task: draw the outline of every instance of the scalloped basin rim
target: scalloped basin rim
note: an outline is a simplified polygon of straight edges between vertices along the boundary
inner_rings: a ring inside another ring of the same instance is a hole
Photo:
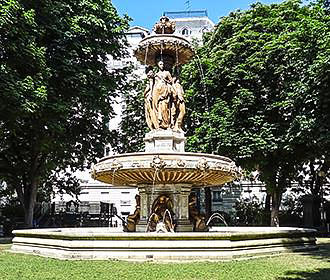
[[[227,157],[218,155],[208,154],[203,153],[183,152],[160,152],[156,153],[152,152],[136,152],[134,153],[130,153],[120,154],[104,157],[99,160],[98,163],[102,162],[106,160],[113,159],[128,157],[135,156],[133,157],[146,156],[159,156],[163,155],[176,156],[174,155],[180,156],[197,157],[214,159],[219,160],[227,161],[229,163],[234,163],[234,161]]]
[[[171,34],[152,34],[154,35],[150,35],[141,40],[139,44],[142,44],[150,40],[156,39],[158,40],[163,38],[170,39],[179,40],[184,42],[190,45],[191,45],[190,41],[183,37],[177,35]]]
[[[219,186],[231,181],[238,177],[239,171],[234,162],[230,159],[222,156],[198,153],[174,152],[162,152],[158,153],[152,152],[142,152],[138,153],[132,153],[115,155],[103,158],[96,164],[92,167],[92,177],[97,180],[116,186],[160,185],[177,184],[188,184],[196,187],[209,186]]]

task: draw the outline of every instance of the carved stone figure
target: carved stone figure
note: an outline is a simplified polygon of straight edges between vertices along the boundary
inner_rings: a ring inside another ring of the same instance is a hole
[[[175,92],[173,85],[173,80],[170,72],[165,70],[163,61],[159,61],[157,65],[159,69],[155,76],[155,83],[153,93],[153,106],[155,109],[158,120],[159,126],[161,128],[166,129],[170,127],[170,106],[172,98]]]
[[[136,225],[139,223],[140,219],[140,196],[138,195],[135,196],[136,204],[136,208],[133,214],[129,215],[128,214],[127,221],[127,231],[130,232],[135,232],[136,230]]]
[[[197,198],[195,194],[193,193],[191,193],[189,197],[189,207],[188,205],[189,213],[189,218],[192,223],[193,223],[194,227],[194,231],[205,231],[207,228],[205,221],[205,218],[202,216],[197,208]]]
[[[154,107],[153,102],[153,91],[155,79],[155,75],[152,69],[147,74],[148,82],[147,86],[144,92],[145,104],[145,113],[146,121],[148,126],[151,130],[156,129],[160,128],[159,127],[158,119],[156,115],[157,112]]]
[[[163,61],[159,61],[157,65],[158,67],[158,71],[155,75],[151,69],[147,74],[148,79],[149,81],[144,92],[145,100],[145,112],[147,125],[152,130],[161,128],[162,129],[166,129],[171,128],[175,130],[181,130],[185,113],[184,92],[178,78],[173,78],[169,71],[165,70]]]
[[[173,204],[171,200],[168,196],[164,195],[160,195],[154,202],[152,206],[152,214],[150,215],[149,222],[149,226],[148,231],[157,231],[174,232],[174,228],[175,226],[172,219],[173,219]]]
[[[176,36],[173,37],[162,34],[173,34],[175,30],[175,22],[171,21],[168,17],[164,16],[155,25],[153,29],[156,34],[149,37],[156,41],[152,43],[153,49],[149,50],[148,45],[141,45],[141,48],[137,49],[135,53],[140,61],[144,57],[143,63],[150,65],[147,71],[148,82],[144,92],[145,100],[145,114],[147,125],[151,130],[166,129],[172,129],[176,131],[182,130],[183,120],[185,113],[184,91],[178,79],[172,76],[168,69],[178,68],[182,63],[179,57],[183,57],[186,52],[191,56],[194,51],[186,46],[188,42],[185,42]],[[156,64],[158,68],[157,72],[149,69]],[[157,40],[158,37],[163,38]],[[183,49],[185,52],[181,53]]]
[[[183,123],[183,118],[185,114],[184,92],[183,88],[179,82],[179,79],[175,76],[173,80],[173,85],[175,94],[173,96],[173,101],[171,105],[171,126],[175,131],[181,130]]]

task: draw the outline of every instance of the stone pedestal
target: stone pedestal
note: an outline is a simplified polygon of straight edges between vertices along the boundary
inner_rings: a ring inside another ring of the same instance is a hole
[[[184,148],[186,139],[183,132],[173,131],[172,129],[168,129],[166,130],[154,130],[146,134],[146,135],[144,139],[145,145],[145,152],[184,152]]]

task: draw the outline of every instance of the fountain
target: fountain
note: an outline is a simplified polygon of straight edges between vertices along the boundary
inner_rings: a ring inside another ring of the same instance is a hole
[[[228,158],[209,154],[188,153],[184,151],[185,137],[182,128],[182,123],[185,112],[185,107],[183,90],[178,77],[171,74],[170,69],[177,70],[181,65],[189,61],[194,56],[194,50],[189,42],[184,38],[173,35],[175,25],[166,17],[162,17],[154,28],[155,34],[143,39],[134,53],[137,59],[149,66],[147,75],[149,82],[144,92],[145,96],[145,112],[147,124],[151,131],[145,137],[145,152],[110,156],[102,159],[93,167],[92,177],[97,180],[119,186],[130,186],[138,188],[141,201],[140,218],[134,229],[139,232],[145,232],[149,219],[153,212],[151,207],[158,198],[165,195],[172,205],[171,211],[174,219],[176,232],[192,232],[194,227],[189,218],[188,198],[192,188],[208,186],[218,186],[235,179],[238,175],[238,170],[233,161]],[[157,66],[156,70],[149,67]]]
[[[173,34],[176,25],[166,17],[162,17],[154,27],[154,34],[143,39],[134,53],[138,60],[147,65],[148,84],[144,92],[146,121],[150,131],[144,138],[145,152],[114,155],[103,158],[93,166],[91,174],[94,179],[113,185],[138,188],[139,194],[136,198],[137,207],[134,213],[128,216],[125,232],[111,232],[110,228],[43,229],[23,230],[14,231],[15,237],[13,241],[12,251],[33,253],[45,256],[74,259],[197,259],[207,259],[230,258],[250,254],[264,254],[289,250],[315,249],[314,230],[290,228],[271,228],[207,227],[212,218],[224,219],[221,215],[215,215],[206,223],[196,207],[196,198],[191,190],[197,188],[219,186],[238,178],[239,172],[234,162],[228,158],[216,155],[185,152],[185,137],[182,126],[185,109],[183,89],[177,75],[179,67],[190,60],[194,55],[194,50],[189,41]]]

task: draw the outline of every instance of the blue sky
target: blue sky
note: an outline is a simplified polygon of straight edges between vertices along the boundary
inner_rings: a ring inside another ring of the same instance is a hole
[[[127,14],[133,19],[131,26],[137,25],[151,29],[155,22],[157,21],[164,11],[183,11],[187,10],[187,0],[112,0],[112,2],[119,12],[120,15]],[[220,17],[227,15],[230,12],[239,9],[244,10],[249,8],[251,4],[257,2],[257,0],[190,0],[190,10],[202,10],[207,9],[209,17],[214,23],[218,22]],[[283,0],[260,0],[258,1],[266,4],[283,2]]]

